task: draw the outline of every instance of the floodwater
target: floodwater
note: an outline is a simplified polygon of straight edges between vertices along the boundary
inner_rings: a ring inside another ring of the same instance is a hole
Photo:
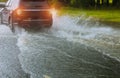
[[[113,28],[109,26],[103,25],[98,22],[92,21],[92,18],[90,17],[83,20],[84,16],[76,17],[78,18],[66,16],[61,16],[59,17],[54,17],[54,23],[52,28],[48,30],[49,29],[44,29],[37,32],[33,31],[33,32],[24,31],[20,34],[16,35],[12,34],[8,27],[1,25],[0,30],[0,78],[120,78],[120,74],[119,76],[120,70],[120,32],[119,28]]]

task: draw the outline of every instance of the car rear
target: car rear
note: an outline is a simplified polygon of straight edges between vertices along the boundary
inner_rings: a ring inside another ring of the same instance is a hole
[[[21,0],[18,8],[14,11],[13,15],[14,21],[13,19],[14,23],[18,23],[19,25],[24,27],[28,26],[32,26],[36,25],[50,27],[52,26],[52,13],[50,11],[50,7],[47,1],[45,0]]]

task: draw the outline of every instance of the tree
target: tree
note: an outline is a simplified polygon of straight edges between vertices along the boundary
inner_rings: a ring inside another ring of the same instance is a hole
[[[104,7],[110,7],[112,4],[113,7],[117,6],[115,7],[120,7],[120,0],[58,0],[61,2],[65,5],[79,8],[92,8],[90,7],[94,8],[92,7],[100,8],[101,6]]]

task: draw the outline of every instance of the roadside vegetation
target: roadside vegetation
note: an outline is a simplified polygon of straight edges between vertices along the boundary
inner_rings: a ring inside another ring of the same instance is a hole
[[[59,15],[66,15],[75,16],[79,16],[84,15],[86,17],[92,17],[97,20],[102,21],[111,22],[120,23],[120,10],[116,9],[98,9],[100,10],[96,9],[98,10],[94,9],[81,9],[77,8],[63,7],[65,8],[61,8],[60,12],[59,10]]]
[[[8,0],[0,0],[0,2],[6,2]]]
[[[55,1],[56,1],[56,4],[58,5],[56,5],[58,8],[62,6],[63,6],[59,12],[59,15],[66,15],[75,16],[79,16],[83,15],[87,18],[88,17],[93,17],[93,20],[96,20],[106,24],[112,24],[116,25],[115,24],[120,26],[120,0],[57,0],[53,0],[55,4]],[[60,3],[57,2],[59,1]]]

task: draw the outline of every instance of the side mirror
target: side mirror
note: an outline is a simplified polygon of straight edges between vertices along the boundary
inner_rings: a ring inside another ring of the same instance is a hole
[[[0,8],[2,8],[6,7],[6,3],[4,2],[0,2]]]

